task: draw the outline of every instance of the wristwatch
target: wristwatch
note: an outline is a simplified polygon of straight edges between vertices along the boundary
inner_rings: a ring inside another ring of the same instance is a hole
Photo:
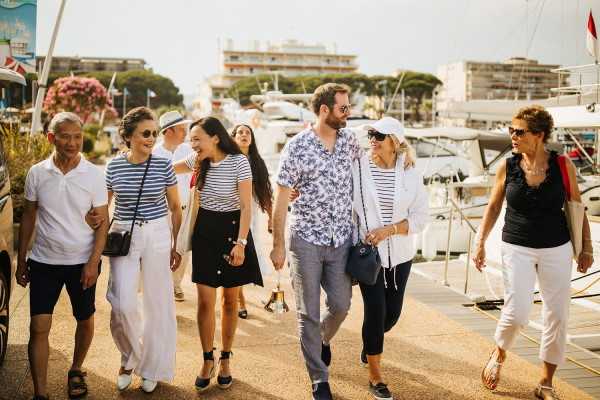
[[[238,238],[236,242],[234,243],[239,244],[243,246],[246,246],[247,244],[247,239]]]

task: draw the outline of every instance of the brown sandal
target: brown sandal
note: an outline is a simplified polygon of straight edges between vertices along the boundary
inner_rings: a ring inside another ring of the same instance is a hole
[[[503,364],[502,362],[498,362],[495,357],[496,353],[496,348],[491,354],[488,361],[483,369],[481,373],[481,379],[483,384],[487,389],[491,390],[495,390],[500,380],[500,371]],[[490,383],[487,382],[486,375],[486,371],[488,377],[492,378]]]
[[[88,389],[87,384],[85,380],[86,373],[79,370],[70,370],[68,373],[68,394],[70,399],[79,399],[86,396],[88,393]]]
[[[537,399],[546,400],[560,400],[560,399],[557,393],[554,388],[550,386],[545,386],[540,384],[539,383],[534,392],[534,394]]]

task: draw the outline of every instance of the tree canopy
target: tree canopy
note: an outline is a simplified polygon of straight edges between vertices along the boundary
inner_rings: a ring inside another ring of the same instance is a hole
[[[122,95],[124,88],[128,89],[127,104],[127,110],[139,106],[145,106],[147,103],[147,90],[154,92],[157,96],[150,99],[150,104],[152,108],[157,108],[163,106],[181,106],[183,103],[183,95],[180,94],[179,88],[175,86],[172,80],[166,77],[148,70],[131,70],[133,71],[119,72],[116,77],[115,88],[122,94],[114,98],[114,107],[120,114],[122,111],[123,99]],[[92,77],[98,79],[105,87],[109,86],[113,73],[109,71],[97,71],[77,75],[79,76]],[[65,75],[63,74],[51,74],[49,77],[49,83]]]
[[[61,111],[70,111],[76,113],[82,120],[85,123],[89,121],[92,114],[106,111],[114,113],[110,98],[105,87],[96,78],[76,77],[64,77],[55,80],[48,90],[43,105],[46,112],[50,114],[54,114]]]
[[[312,93],[319,85],[329,82],[335,82],[347,84],[355,92],[360,91],[363,95],[382,97],[386,100],[390,100],[401,78],[402,80],[399,90],[404,89],[408,107],[414,108],[414,114],[417,121],[421,119],[419,111],[423,104],[425,99],[430,98],[434,88],[443,83],[432,74],[412,71],[404,71],[398,76],[375,75],[369,76],[362,74],[329,74],[291,77],[279,76],[278,81],[279,90],[285,93]],[[269,90],[274,90],[274,77],[270,75],[259,75],[246,78],[236,82],[228,92],[229,96],[239,101],[242,106],[250,105],[250,95],[260,94],[266,83]]]

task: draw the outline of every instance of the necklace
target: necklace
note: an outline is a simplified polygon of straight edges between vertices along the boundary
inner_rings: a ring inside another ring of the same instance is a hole
[[[522,158],[522,164],[523,168],[527,174],[535,176],[540,176],[545,174],[546,170],[545,168],[541,167],[529,166],[526,161]]]

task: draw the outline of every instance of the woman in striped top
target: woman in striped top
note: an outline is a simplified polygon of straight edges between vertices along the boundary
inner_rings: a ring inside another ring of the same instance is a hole
[[[392,399],[392,395],[383,381],[380,367],[383,350],[384,333],[390,330],[397,322],[401,313],[404,293],[414,254],[414,235],[423,229],[428,217],[428,201],[421,175],[413,168],[405,169],[404,164],[409,149],[404,138],[402,125],[394,118],[386,117],[368,127],[368,134],[371,150],[370,154],[363,156],[353,167],[353,208],[359,230],[358,234],[363,241],[377,246],[383,264],[375,285],[360,284],[364,305],[364,317],[362,329],[363,347],[361,354],[361,361],[369,366],[369,391],[377,399]]]
[[[111,257],[110,277],[107,298],[112,307],[110,328],[113,338],[121,354],[121,367],[117,381],[119,390],[127,389],[132,380],[132,370],[142,377],[142,389],[146,392],[153,392],[159,381],[170,381],[174,378],[176,341],[176,324],[171,271],[177,269],[181,257],[173,250],[181,221],[181,209],[175,174],[170,160],[150,155],[157,136],[157,124],[152,111],[144,107],[131,109],[122,119],[119,132],[130,151],[117,156],[107,165],[106,180],[109,202],[114,198],[115,206],[112,230],[129,231],[135,218],[129,252],[127,256]],[[143,286],[143,319],[138,311],[138,293],[140,278]],[[138,208],[135,212],[143,179],[143,185]],[[171,211],[171,225],[166,218]]]
[[[251,231],[254,235],[253,237],[255,246],[258,256],[259,265],[263,275],[268,274],[272,268],[268,261],[268,255],[261,254],[263,249],[259,240],[260,236],[258,223],[260,213],[266,213],[268,220],[267,225],[269,232],[273,232],[271,228],[272,202],[273,193],[266,164],[260,155],[257,147],[253,130],[249,125],[243,124],[238,124],[232,130],[231,135],[242,152],[248,159],[251,167],[253,179],[253,194]],[[238,316],[244,320],[248,317],[245,300],[243,292],[243,286],[239,288],[239,309]]]
[[[190,127],[190,142],[196,152],[186,160],[176,163],[175,169],[177,173],[194,171],[197,175],[196,187],[199,191],[200,205],[192,238],[192,281],[197,284],[198,302],[198,324],[203,351],[204,364],[195,384],[197,391],[203,391],[208,387],[215,371],[213,349],[215,325],[216,288],[223,287],[221,322],[222,348],[220,355],[217,383],[224,390],[232,384],[229,360],[237,324],[238,299],[239,287],[249,283],[263,285],[256,253],[250,230],[252,206],[252,175],[249,162],[217,118],[207,117],[194,122]]]

